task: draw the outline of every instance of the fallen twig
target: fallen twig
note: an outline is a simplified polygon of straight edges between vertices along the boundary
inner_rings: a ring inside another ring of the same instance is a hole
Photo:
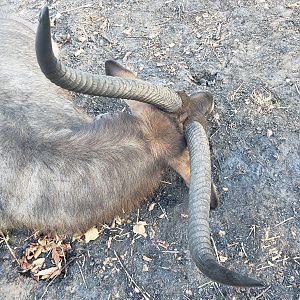
[[[218,263],[220,263],[219,255],[217,250],[215,242],[212,236],[211,235],[211,239],[213,246],[217,259]]]
[[[295,84],[295,86],[296,90],[300,97],[300,92],[297,84]]]
[[[299,265],[300,265],[300,262],[297,260],[300,259],[300,257],[295,257],[294,256],[293,261]]]
[[[234,101],[237,94],[243,86],[244,84],[244,82],[241,82],[240,84],[230,97],[230,100],[233,101]]]
[[[214,283],[213,281],[209,281],[205,283],[199,286],[198,285],[198,289],[200,289],[208,285],[210,285]]]
[[[291,218],[288,218],[281,222],[273,226],[276,227],[277,227],[295,218],[293,217],[289,217]]]
[[[83,274],[80,264],[79,264],[77,260],[76,263],[78,266],[82,279],[85,285],[86,289],[88,288],[87,285],[86,281]]]
[[[262,240],[263,242],[272,241],[277,240],[275,239],[281,238],[281,235],[278,235],[276,236],[263,239]]]
[[[214,37],[215,40],[220,40],[221,36],[222,23],[218,23],[218,27]]]
[[[213,284],[214,288],[218,291],[216,292],[219,292],[222,298],[222,299],[226,299],[224,295],[220,289],[219,284],[215,282],[213,282]]]
[[[158,205],[160,208],[163,214],[163,216],[164,216],[168,219],[169,219],[165,210],[165,208],[164,210],[160,204],[159,202]]]
[[[270,285],[269,287],[264,290],[258,295],[253,299],[257,299],[264,295],[271,287]]]
[[[145,300],[150,300],[151,298],[150,294],[147,292],[142,291],[144,290],[144,289],[138,286],[138,285],[133,278],[129,273],[122,262],[120,258],[116,252],[115,250],[114,252],[115,256],[117,259],[120,265],[124,271],[128,278],[134,285],[136,288],[142,295]]]
[[[246,258],[248,258],[248,256],[245,250],[243,242],[241,244],[242,253],[243,252]]]
[[[253,237],[255,237],[256,231],[256,226],[254,223],[251,227],[250,231],[246,239],[247,240],[250,236],[253,232]]]
[[[2,231],[0,231],[0,234],[8,249],[14,259],[14,262],[15,260],[18,264],[19,266],[19,261],[16,256],[14,252],[10,246],[8,242],[8,239],[7,239]]]
[[[172,185],[172,183],[170,182],[165,181],[161,180],[160,182],[165,184]]]

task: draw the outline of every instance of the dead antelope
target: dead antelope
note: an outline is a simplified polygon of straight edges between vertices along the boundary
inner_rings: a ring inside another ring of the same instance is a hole
[[[188,236],[191,254],[200,270],[212,280],[235,286],[262,286],[261,282],[229,270],[216,263],[210,241],[209,220],[209,208],[217,206],[217,198],[211,184],[211,171],[209,146],[206,134],[206,118],[213,108],[212,96],[207,93],[199,93],[189,96],[184,92],[175,92],[165,87],[156,86],[135,78],[134,74],[112,61],[106,61],[106,76],[97,76],[72,69],[62,64],[53,54],[50,33],[49,11],[47,7],[42,10],[35,40],[36,54],[34,50],[34,32],[30,25],[20,20],[0,15],[0,84],[0,230],[17,227],[40,228],[53,231],[66,231],[85,230],[94,225],[112,221],[113,217],[135,207],[155,190],[159,184],[162,171],[169,166],[178,172],[190,186]],[[121,112],[94,119],[73,107],[70,95],[57,86],[68,90],[91,95],[125,98],[133,114]]]

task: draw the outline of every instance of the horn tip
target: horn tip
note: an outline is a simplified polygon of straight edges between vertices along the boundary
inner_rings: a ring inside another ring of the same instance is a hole
[[[40,13],[39,20],[40,23],[45,22],[48,20],[49,20],[49,9],[47,5],[45,5],[42,9]]]
[[[267,286],[268,285],[264,282],[259,280],[253,279],[252,278],[253,282],[253,287],[261,287],[262,288]]]

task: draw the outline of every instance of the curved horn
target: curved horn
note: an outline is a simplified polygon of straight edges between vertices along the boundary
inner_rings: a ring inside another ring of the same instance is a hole
[[[211,188],[211,167],[209,145],[205,130],[199,122],[193,121],[186,125],[185,134],[187,141],[190,157],[191,176],[190,180],[189,201],[189,212],[188,235],[189,245],[191,254],[197,266],[201,272],[214,281],[233,286],[248,287],[260,287],[265,285],[257,280],[234,272],[221,266],[216,262],[213,250],[211,246],[210,238],[209,219],[209,215]]]
[[[41,11],[35,43],[37,59],[41,69],[47,78],[57,85],[71,91],[98,96],[113,97],[129,99],[144,102],[155,105],[164,110],[170,112],[174,112],[181,108],[182,102],[177,93],[165,87],[159,87],[143,81],[132,80],[121,78],[107,76],[95,75],[75,70],[64,65],[57,60],[52,50],[51,36],[50,29],[49,11],[47,5]]]

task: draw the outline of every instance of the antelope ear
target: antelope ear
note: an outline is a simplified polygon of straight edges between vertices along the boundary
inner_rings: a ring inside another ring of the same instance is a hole
[[[214,104],[213,97],[210,93],[206,92],[198,92],[191,95],[190,98],[196,105],[201,105],[201,113],[207,116],[208,115],[212,112],[214,108]]]
[[[125,68],[121,65],[115,61],[111,60],[107,60],[105,63],[105,69],[106,75],[115,77],[119,77],[129,79],[137,79],[137,76],[132,72]],[[150,105],[148,104],[137,101],[127,99],[125,101],[133,113],[143,118],[145,109],[150,107]]]
[[[125,68],[121,65],[115,61],[111,60],[109,60],[105,62],[105,71],[106,75],[116,77],[120,77],[130,79],[137,79],[137,76],[132,72]]]

